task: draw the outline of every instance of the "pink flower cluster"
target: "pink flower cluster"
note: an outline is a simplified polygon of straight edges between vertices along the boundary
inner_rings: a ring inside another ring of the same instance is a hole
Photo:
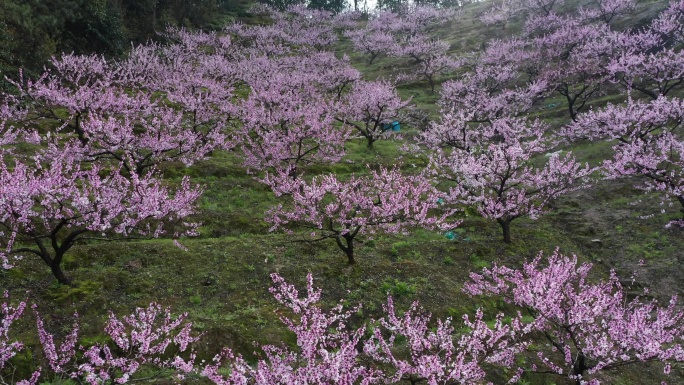
[[[277,274],[273,274],[272,296],[288,311],[279,313],[281,320],[297,339],[296,347],[284,344],[260,346],[264,357],[251,364],[226,347],[210,363],[198,362],[192,348],[199,340],[185,314],[173,318],[170,311],[154,303],[120,319],[111,312],[105,330],[111,339],[110,344],[78,345],[78,322],[58,346],[37,311],[37,328],[46,366],[19,383],[26,385],[36,384],[44,376],[53,375],[93,384],[133,382],[142,366],[164,369],[167,375],[203,377],[218,385],[247,384],[376,384],[406,381],[441,385],[454,384],[482,384],[493,370],[510,369],[511,383],[527,373],[551,373],[574,380],[578,384],[601,384],[599,372],[642,362],[663,361],[665,374],[669,374],[672,363],[684,361],[684,313],[678,308],[676,296],[664,308],[655,301],[628,300],[614,272],[607,280],[589,280],[590,264],[579,264],[576,257],[566,257],[557,252],[542,261],[542,254],[519,269],[497,266],[472,274],[464,289],[468,294],[499,296],[524,311],[508,317],[499,314],[489,322],[480,309],[473,317],[463,316],[462,327],[454,328],[452,319],[434,320],[416,302],[402,314],[397,312],[392,298],[388,297],[382,318],[361,326],[353,317],[361,308],[344,309],[341,303],[330,310],[321,309],[321,290],[314,287],[311,273],[307,277],[307,287],[304,295]],[[0,327],[0,382],[15,353],[24,347],[19,341],[11,342],[9,327],[21,316],[26,304],[12,306],[5,302],[0,308],[4,319]],[[548,348],[532,343],[541,339],[551,343]]]

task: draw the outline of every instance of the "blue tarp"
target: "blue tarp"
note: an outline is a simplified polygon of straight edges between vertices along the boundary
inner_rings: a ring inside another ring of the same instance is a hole
[[[399,132],[400,130],[400,124],[398,121],[394,121],[391,123],[382,123],[382,130],[384,131],[388,131],[390,130],[394,132]]]

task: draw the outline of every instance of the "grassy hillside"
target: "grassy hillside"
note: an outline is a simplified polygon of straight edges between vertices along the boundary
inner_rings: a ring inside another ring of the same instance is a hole
[[[217,151],[210,159],[187,168],[180,164],[168,166],[163,173],[172,182],[187,174],[206,188],[196,220],[203,223],[198,237],[180,240],[187,250],[179,249],[169,240],[139,240],[93,243],[76,246],[69,254],[64,269],[73,278],[74,286],[58,286],[41,261],[28,257],[12,270],[0,270],[0,287],[10,290],[16,300],[25,296],[36,302],[51,331],[68,333],[73,313],[78,312],[82,325],[82,335],[100,338],[108,309],[123,314],[154,301],[173,308],[175,313],[188,312],[190,321],[205,335],[197,348],[200,357],[208,359],[226,345],[251,358],[256,343],[294,343],[293,337],[278,320],[277,305],[268,291],[273,271],[302,288],[309,271],[323,290],[325,305],[332,307],[343,297],[349,305],[364,303],[356,323],[379,316],[388,293],[393,295],[400,310],[417,300],[435,316],[459,318],[481,306],[490,317],[509,308],[498,299],[471,299],[460,291],[470,272],[498,263],[515,266],[543,251],[551,254],[555,248],[596,264],[595,276],[606,276],[611,268],[616,270],[632,294],[640,294],[644,286],[652,287],[652,296],[663,299],[684,291],[683,236],[680,228],[664,228],[668,221],[681,216],[676,207],[659,207],[660,197],[633,188],[634,180],[595,180],[590,188],[574,192],[555,202],[553,212],[535,221],[521,218],[513,222],[513,244],[504,244],[497,224],[472,214],[464,218],[453,240],[438,231],[417,230],[405,235],[378,235],[366,240],[358,249],[357,264],[351,267],[333,242],[306,243],[306,234],[271,233],[263,218],[268,208],[282,201],[243,170],[235,153]],[[391,166],[400,162],[407,171],[425,165],[426,159],[401,152],[402,144],[412,141],[417,129],[402,126],[402,139],[378,142],[369,150],[362,138],[348,143],[346,158],[328,170],[344,176],[364,172],[366,164]],[[480,49],[488,39],[504,36],[520,27],[514,23],[502,31],[482,25],[477,18],[486,4],[468,5],[462,16],[445,27],[441,35],[450,42],[454,54]],[[349,53],[355,66],[369,79],[388,75],[397,64],[395,59],[381,58],[370,66],[362,56],[351,52],[349,41],[341,40],[337,53]],[[400,92],[436,118],[438,97],[424,81],[400,87]],[[581,161],[596,165],[610,154],[610,142],[586,142],[568,147]],[[609,381],[614,384],[659,383],[663,375],[657,370],[622,372]],[[27,339],[30,348],[14,361],[21,370],[28,370],[39,351],[38,341]],[[539,117],[555,124],[565,120],[564,109],[560,106],[537,112]],[[667,4],[661,2],[645,2],[637,20],[624,23],[641,23]],[[524,383],[537,384],[563,383],[556,377],[538,375],[526,377]],[[684,383],[684,366],[675,366],[667,383]],[[32,325],[25,324],[18,329],[29,335]],[[633,282],[630,277],[636,269],[640,272]],[[597,104],[611,100],[609,95]]]

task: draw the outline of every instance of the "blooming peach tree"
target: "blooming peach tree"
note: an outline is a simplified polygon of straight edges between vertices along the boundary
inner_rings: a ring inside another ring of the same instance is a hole
[[[438,208],[437,201],[442,194],[436,190],[429,179],[420,175],[402,175],[398,169],[381,169],[364,176],[353,176],[348,180],[341,180],[333,174],[314,177],[308,182],[301,179],[289,180],[281,178],[285,183],[280,183],[280,192],[291,195],[293,206],[279,205],[268,212],[266,220],[272,224],[271,230],[282,228],[288,229],[292,226],[308,229],[313,240],[334,239],[341,250],[345,253],[350,264],[355,263],[354,242],[357,236],[365,233],[372,234],[378,231],[397,233],[411,226],[447,228],[452,226],[446,220],[447,214],[438,214],[434,211]]]
[[[578,384],[601,384],[595,375],[601,371],[641,362],[658,361],[665,363],[664,372],[669,375],[671,363],[684,361],[684,350],[681,339],[684,328],[684,313],[677,307],[677,297],[672,297],[668,305],[663,307],[656,300],[644,301],[638,298],[628,300],[617,276],[612,271],[609,278],[592,284],[588,276],[592,266],[588,263],[579,263],[576,256],[568,257],[556,252],[543,260],[542,254],[530,261],[524,263],[520,270],[496,265],[479,273],[471,273],[471,281],[464,286],[464,291],[471,295],[501,296],[507,302],[518,306],[535,319],[531,324],[553,348],[550,352],[545,350],[539,351],[527,370],[555,374],[568,377]]]

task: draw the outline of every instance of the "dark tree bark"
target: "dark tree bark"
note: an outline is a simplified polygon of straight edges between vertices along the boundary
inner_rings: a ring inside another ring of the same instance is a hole
[[[504,219],[497,219],[497,221],[500,225],[502,229],[503,235],[503,239],[505,243],[510,243],[513,241],[511,240],[510,225],[512,219],[508,218]]]
[[[348,263],[351,265],[355,264],[354,253],[354,246],[353,242],[355,237],[348,233],[335,238],[338,246],[346,255],[348,259]],[[341,240],[344,239],[344,242]]]

